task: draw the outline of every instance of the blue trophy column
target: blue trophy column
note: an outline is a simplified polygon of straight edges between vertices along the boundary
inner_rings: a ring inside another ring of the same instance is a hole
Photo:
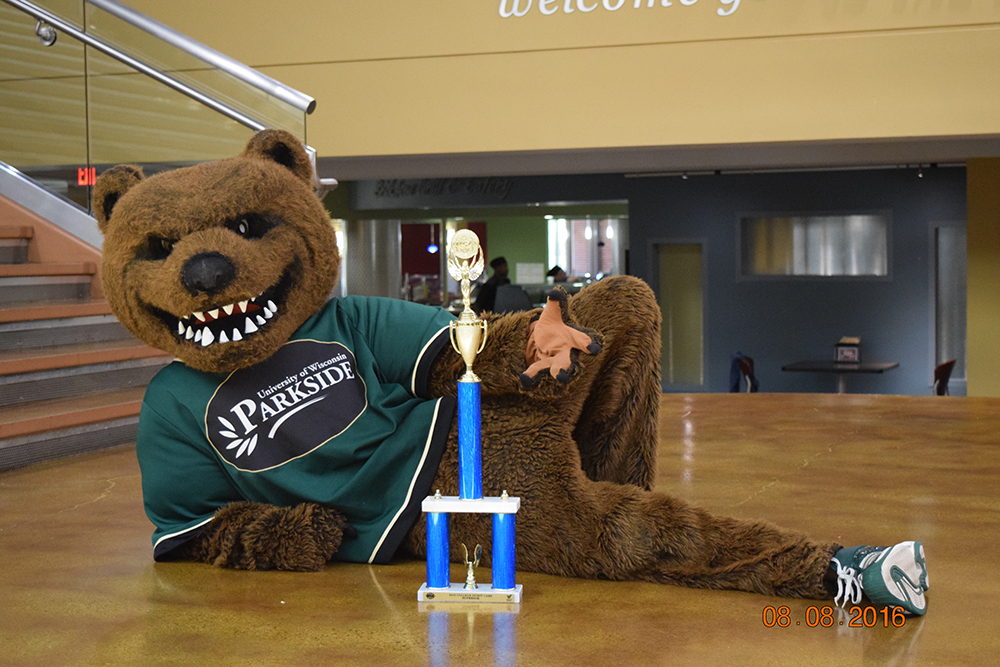
[[[427,588],[446,589],[450,587],[448,513],[431,512],[426,514],[427,532]]]
[[[494,589],[506,590],[515,589],[515,514],[495,513],[493,519],[492,585]]]
[[[458,385],[458,415],[460,498],[464,500],[482,500],[481,447],[481,439],[480,382],[476,381],[469,382],[459,380]]]

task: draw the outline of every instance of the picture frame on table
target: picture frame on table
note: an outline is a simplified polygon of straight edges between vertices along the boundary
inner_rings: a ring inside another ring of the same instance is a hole
[[[861,359],[860,350],[860,339],[855,337],[843,337],[835,346],[835,361],[843,363],[860,363]]]

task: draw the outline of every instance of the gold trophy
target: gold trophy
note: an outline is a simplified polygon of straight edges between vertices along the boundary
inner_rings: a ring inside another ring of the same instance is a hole
[[[487,322],[477,317],[471,307],[471,283],[481,275],[484,267],[484,259],[478,237],[471,230],[463,229],[454,234],[448,254],[448,266],[449,274],[460,283],[464,308],[457,320],[451,323],[450,328],[451,343],[466,363],[466,373],[460,378],[459,382],[476,382],[480,380],[471,369],[476,357],[482,351],[487,337]]]

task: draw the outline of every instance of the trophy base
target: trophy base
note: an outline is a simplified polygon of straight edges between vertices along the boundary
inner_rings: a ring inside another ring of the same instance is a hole
[[[519,604],[509,603],[493,603],[489,604],[453,602],[441,602],[431,601],[429,602],[418,602],[417,608],[418,612],[427,613],[468,614],[484,614],[494,615],[498,614],[519,615],[521,609]]]
[[[480,583],[476,589],[470,590],[464,588],[464,583],[452,583],[448,588],[436,589],[430,589],[425,582],[418,591],[418,602],[452,602],[475,603],[500,603],[517,604],[521,603],[522,585],[518,584],[512,589],[493,589],[491,585]]]

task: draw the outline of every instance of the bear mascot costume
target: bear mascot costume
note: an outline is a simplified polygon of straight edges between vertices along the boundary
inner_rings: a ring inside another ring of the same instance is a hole
[[[458,495],[455,386],[466,365],[449,344],[448,311],[388,298],[330,297],[341,261],[329,216],[312,189],[313,169],[302,144],[286,131],[267,130],[254,135],[241,155],[146,177],[139,168],[121,164],[100,175],[93,205],[104,240],[103,276],[106,295],[116,316],[138,339],[178,357],[151,381],[144,399],[137,441],[145,508],[152,523],[155,560],[184,559],[249,570],[318,570],[332,559],[385,564],[398,552],[424,558],[427,546],[419,502],[430,492]],[[486,313],[489,337],[475,364],[482,383],[482,486],[487,495],[506,491],[521,498],[516,549],[517,569],[574,577],[645,581],[857,603],[863,592],[879,603],[923,614],[926,573],[921,543],[845,549],[764,523],[719,517],[653,490],[659,397],[659,309],[650,288],[634,277],[604,278],[570,298],[557,287],[541,310],[500,315]],[[455,514],[452,529],[474,543],[491,544],[490,515]],[[464,560],[452,544],[451,560]]]

